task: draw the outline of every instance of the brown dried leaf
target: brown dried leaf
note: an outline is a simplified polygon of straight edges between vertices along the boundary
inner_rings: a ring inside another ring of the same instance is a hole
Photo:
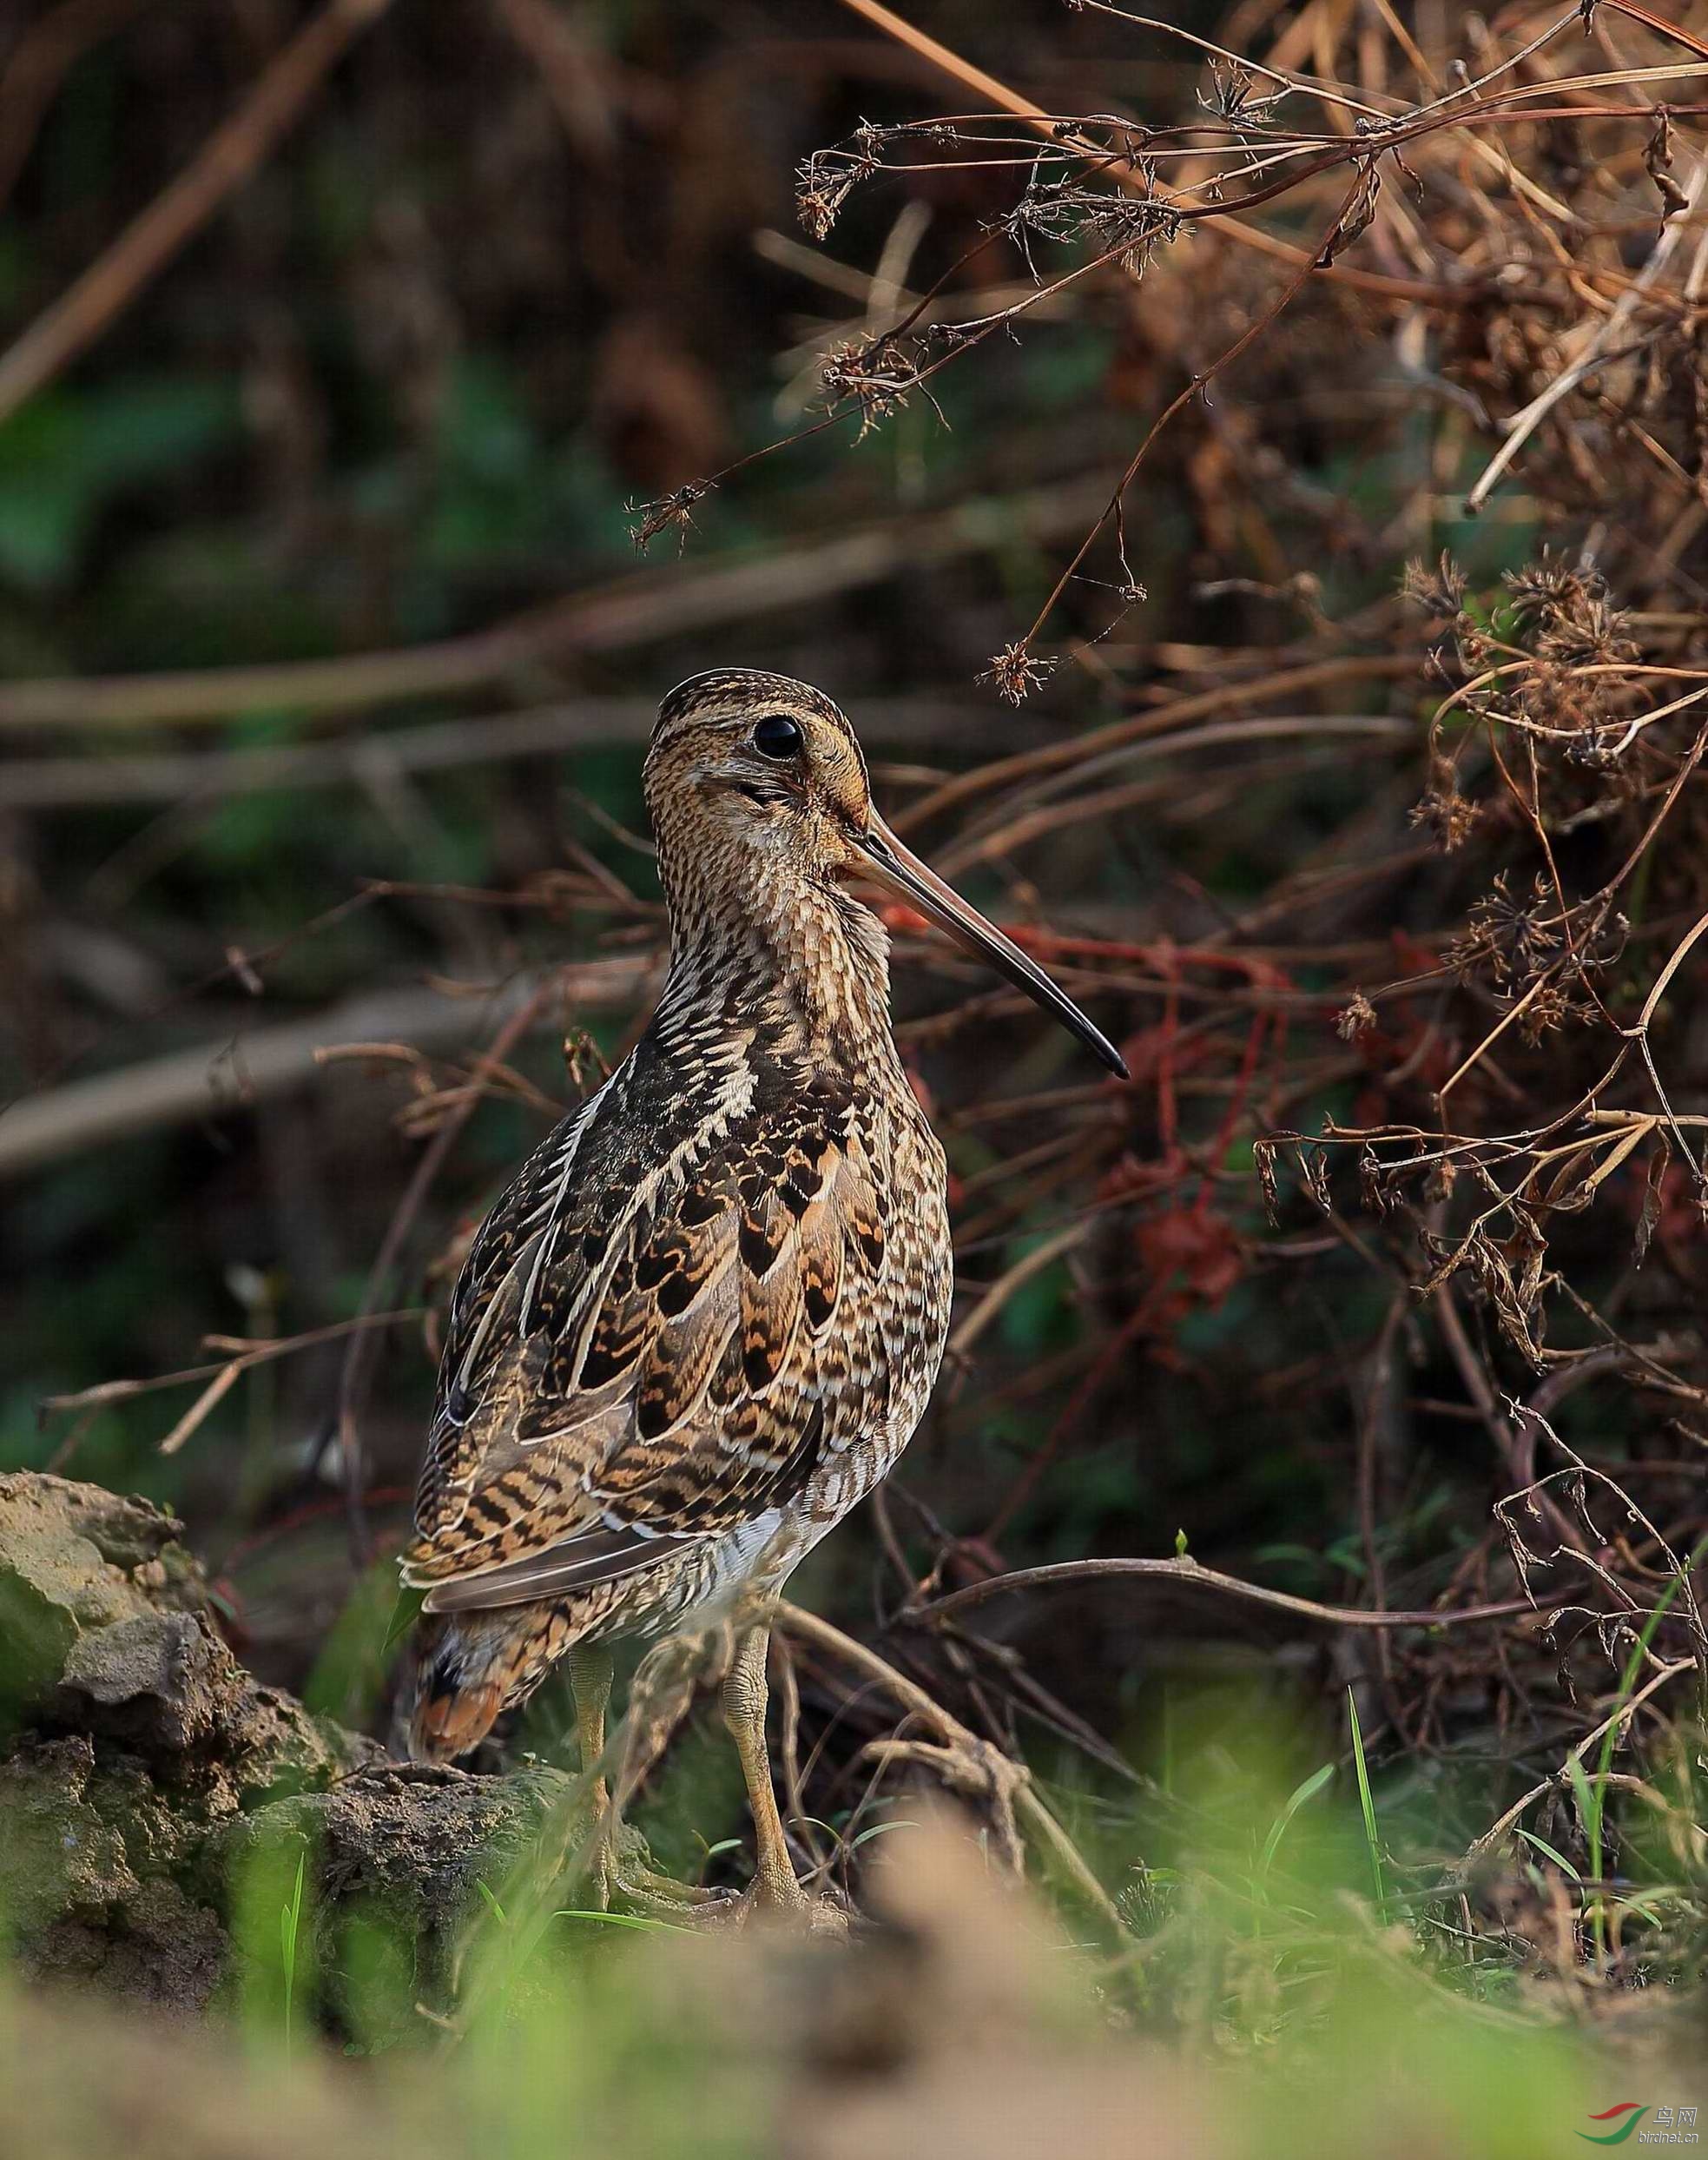
[[[1324,243],[1315,263],[1316,268],[1328,268],[1373,221],[1382,188],[1381,175],[1373,162],[1364,168],[1355,195]]]
[[[1665,1130],[1658,1128],[1655,1146],[1649,1158],[1643,1196],[1634,1239],[1633,1265],[1640,1266],[1647,1255],[1661,1212],[1664,1181],[1672,1159],[1672,1142]]]

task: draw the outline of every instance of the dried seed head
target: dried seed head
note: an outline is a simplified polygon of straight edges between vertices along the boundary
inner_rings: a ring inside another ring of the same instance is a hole
[[[1560,934],[1551,920],[1551,895],[1545,878],[1538,873],[1529,895],[1516,899],[1510,890],[1507,872],[1496,875],[1491,891],[1470,911],[1464,932],[1448,948],[1447,961],[1465,978],[1485,961],[1495,982],[1503,988],[1527,989],[1560,948]]]
[[[1415,826],[1428,826],[1444,853],[1452,853],[1464,843],[1481,815],[1480,805],[1458,792],[1450,765],[1439,760],[1429,787],[1410,813],[1410,822]]]
[[[1627,615],[1610,601],[1605,578],[1596,571],[1570,565],[1546,554],[1540,561],[1504,575],[1518,629],[1536,656],[1566,667],[1613,664],[1636,658],[1639,648],[1630,634]]]
[[[1444,549],[1434,571],[1429,570],[1420,558],[1410,558],[1405,565],[1401,588],[1402,598],[1440,620],[1454,621],[1461,615],[1467,581]]]
[[[1032,655],[1023,640],[1006,645],[991,657],[989,666],[976,679],[993,684],[1000,698],[1014,706],[1022,703],[1035,685],[1047,678],[1057,664],[1055,659],[1040,659]]]
[[[920,364],[893,338],[880,337],[864,345],[843,344],[834,347],[821,367],[821,379],[833,409],[849,401],[858,406],[861,419],[858,440],[905,406],[920,378]]]
[[[1571,1021],[1588,1021],[1594,1017],[1594,1008],[1585,1001],[1572,997],[1562,985],[1546,981],[1531,996],[1518,1016],[1517,1026],[1520,1036],[1529,1047],[1535,1047],[1545,1036],[1556,1032]]]
[[[855,188],[879,168],[880,161],[873,149],[865,146],[868,136],[875,142],[880,131],[863,128],[861,136],[862,147],[857,154],[840,149],[816,150],[797,168],[796,210],[800,221],[815,241],[821,242],[828,236],[846,201]]]
[[[692,508],[711,491],[711,482],[689,482],[663,498],[640,504],[626,503],[625,507],[633,520],[629,528],[630,538],[638,553],[644,553],[651,540],[668,529],[675,528],[678,533],[679,549],[685,547],[688,532],[693,525]]]

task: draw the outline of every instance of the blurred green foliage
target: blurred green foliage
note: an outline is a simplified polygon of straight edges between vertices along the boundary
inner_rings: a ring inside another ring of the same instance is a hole
[[[1128,1807],[1105,1813],[1103,1845],[1138,1931],[1132,1942],[1079,1946],[999,1892],[962,1827],[899,1820],[874,1863],[878,1902],[906,1931],[839,1946],[639,1924],[634,1932],[580,1916],[548,1885],[535,1914],[510,1880],[490,1882],[462,1954],[463,2009],[422,2002],[411,1945],[346,1899],[329,1908],[317,1886],[315,1853],[293,1839],[254,1853],[240,1879],[234,2018],[242,2058],[168,2039],[171,2069],[145,2106],[132,2094],[125,2036],[70,2002],[47,2011],[0,1977],[0,2128],[49,2160],[77,2160],[123,2126],[139,2159],[213,2160],[236,2131],[261,2160],[312,2145],[326,2160],[404,2142],[430,2160],[478,2150],[504,2160],[614,2147],[641,2160],[846,2152],[848,2137],[887,2137],[888,2150],[944,2151],[974,2125],[987,2160],[1032,2151],[1037,2123],[1047,2117],[1067,2150],[1253,2157],[1472,2154],[1485,2160],[1540,2160],[1619,2096],[1699,2106],[1685,2031],[1657,2017],[1637,2069],[1551,2009],[1546,1986],[1467,1952],[1449,1921],[1454,1904],[1395,1892],[1387,1924],[1374,1912],[1357,1798],[1325,1767],[1294,1783],[1297,1741],[1247,1693],[1182,1725],[1171,1787],[1142,1827]],[[335,2063],[365,2058],[359,2083]]]

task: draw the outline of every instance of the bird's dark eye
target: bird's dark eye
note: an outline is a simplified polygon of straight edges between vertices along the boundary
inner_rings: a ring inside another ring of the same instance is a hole
[[[782,761],[799,756],[804,747],[804,734],[798,722],[786,714],[770,714],[761,718],[755,726],[752,739],[755,749],[768,759]]]

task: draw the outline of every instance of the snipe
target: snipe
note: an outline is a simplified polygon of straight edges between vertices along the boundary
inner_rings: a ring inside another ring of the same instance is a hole
[[[724,1715],[740,1755],[756,1829],[755,1900],[802,1907],[770,1776],[764,1731],[768,1630],[745,1621],[895,1462],[920,1419],[944,1351],[953,1283],[944,1155],[910,1087],[891,1033],[885,928],[847,882],[875,883],[939,926],[1050,1010],[1116,1073],[1120,1056],[1056,984],[906,849],[873,809],[865,762],[846,717],[810,685],[772,674],[731,670],[692,677],[663,701],[643,775],[671,929],[669,976],[650,1027],[621,1067],[528,1160],[478,1233],[455,1291],[405,1580],[426,1591],[410,1718],[411,1752],[439,1761],[464,1754],[568,1655],[586,1759],[602,1753],[611,1638],[733,1626],[741,1630],[725,1683]]]

